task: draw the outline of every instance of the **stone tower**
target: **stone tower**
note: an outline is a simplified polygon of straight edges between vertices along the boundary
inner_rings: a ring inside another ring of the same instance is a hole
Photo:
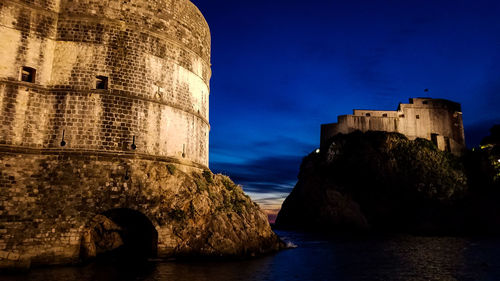
[[[189,0],[142,0],[138,1],[86,0],[61,0],[7,1],[0,3],[0,59],[0,115],[2,119],[0,141],[2,148],[11,151],[37,153],[57,152],[102,153],[117,155],[142,155],[146,157],[174,158],[188,165],[203,167],[208,166],[208,108],[210,69],[210,34],[208,25],[196,7]]]
[[[78,258],[83,229],[95,215],[111,210],[127,209],[139,212],[150,220],[158,235],[155,250],[160,255],[170,254],[177,245],[171,230],[166,224],[168,211],[161,203],[178,192],[163,184],[161,177],[173,169],[166,170],[170,164],[183,171],[204,170],[208,168],[209,103],[210,57],[210,32],[206,21],[198,9],[188,0],[2,0],[0,6],[0,263],[27,260],[33,263],[63,263]]]

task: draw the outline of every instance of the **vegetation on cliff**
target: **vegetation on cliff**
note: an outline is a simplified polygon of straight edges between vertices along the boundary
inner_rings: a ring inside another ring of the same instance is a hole
[[[134,176],[158,179],[159,184],[169,186],[169,190],[156,189],[158,194],[149,194],[148,202],[155,201],[158,215],[155,219],[155,223],[164,226],[168,226],[169,236],[168,243],[173,246],[170,251],[169,257],[239,257],[259,255],[281,249],[285,245],[271,229],[266,216],[257,204],[253,202],[243,191],[241,187],[232,182],[229,177],[222,175],[215,175],[208,170],[202,171],[184,171],[169,163],[166,167],[168,174],[161,171],[145,169],[144,175],[139,173]],[[82,241],[82,248],[83,258],[88,259],[111,251],[123,254],[126,241],[132,238],[126,234],[136,230],[124,227],[114,218],[121,219],[117,215],[109,212],[95,217],[85,231]],[[142,245],[128,245],[143,248],[134,250],[134,255],[138,254],[137,250],[141,251],[148,250],[138,241]],[[147,233],[147,224],[141,227],[141,233]],[[133,213],[129,212],[127,218],[132,219]]]
[[[442,233],[461,233],[467,230],[478,230],[482,227],[476,224],[474,229],[470,229],[476,217],[489,214],[482,214],[473,208],[479,201],[471,199],[471,192],[478,189],[478,183],[472,183],[467,179],[470,172],[471,160],[463,164],[467,157],[459,158],[447,152],[440,151],[432,142],[424,139],[409,140],[403,135],[397,133],[375,132],[362,133],[358,131],[347,135],[340,134],[332,138],[327,146],[319,153],[313,153],[304,158],[296,186],[284,203],[276,221],[277,227],[350,231],[357,230],[375,230],[433,234]],[[481,170],[477,170],[476,177],[487,178]],[[494,182],[487,186],[493,188]]]

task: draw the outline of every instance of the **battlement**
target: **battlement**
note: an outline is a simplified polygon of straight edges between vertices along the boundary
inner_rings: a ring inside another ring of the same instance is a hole
[[[406,135],[409,139],[424,138],[432,141],[442,150],[449,151],[457,155],[461,154],[465,146],[465,141],[461,108],[460,104],[455,102],[443,99],[421,98],[410,98],[408,104],[400,103],[396,111],[354,109],[352,115],[339,115],[337,123],[325,124],[321,125],[321,147],[324,147],[330,138],[339,133],[347,134],[357,130],[364,131],[376,131],[397,132]]]

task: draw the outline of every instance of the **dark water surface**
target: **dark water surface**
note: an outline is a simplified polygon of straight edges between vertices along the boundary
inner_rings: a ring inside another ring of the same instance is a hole
[[[181,281],[206,280],[373,280],[500,280],[500,238],[473,239],[446,237],[418,237],[410,236],[358,238],[328,238],[315,235],[290,232],[277,232],[280,236],[299,247],[272,255],[249,260],[226,262],[150,262],[145,264],[119,265],[96,263],[78,267],[64,267],[35,269],[23,274],[0,276],[0,280],[12,281],[19,280],[39,281],[43,280],[64,281],[81,280],[85,281],[114,280],[177,280]]]

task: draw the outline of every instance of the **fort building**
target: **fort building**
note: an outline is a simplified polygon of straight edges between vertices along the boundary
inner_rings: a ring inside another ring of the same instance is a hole
[[[176,193],[158,179],[170,163],[180,170],[191,171],[208,169],[210,55],[210,33],[208,25],[200,11],[188,0],[5,0],[0,3],[0,265],[24,259],[32,263],[63,263],[78,259],[84,228],[99,214],[109,212],[132,219],[136,216],[146,217],[156,236],[154,250],[160,257],[175,252],[181,242],[165,222],[169,209],[163,205],[168,195]]]
[[[344,115],[338,116],[338,122],[334,123],[321,125],[321,147],[324,147],[330,138],[335,135],[341,133],[346,134],[358,130],[363,132],[370,131],[374,131],[397,132],[405,135],[410,139],[423,138],[432,141],[439,149],[450,152],[456,155],[460,155],[465,148],[465,143],[464,132],[461,108],[461,104],[443,99],[421,98],[410,98],[408,104],[400,103],[396,111],[391,111],[354,109],[352,115]]]

